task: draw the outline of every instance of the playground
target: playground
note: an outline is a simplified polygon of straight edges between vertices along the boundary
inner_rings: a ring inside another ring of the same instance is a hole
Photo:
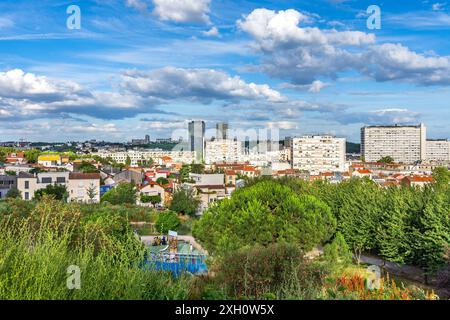
[[[193,274],[198,274],[207,273],[207,268],[205,260],[207,256],[205,251],[201,247],[192,237],[184,236],[180,236],[175,232],[169,231],[169,235],[155,236],[151,236],[141,237],[141,241],[146,245],[147,252],[144,264],[147,268],[158,270],[170,271],[173,275],[177,277],[184,273]]]

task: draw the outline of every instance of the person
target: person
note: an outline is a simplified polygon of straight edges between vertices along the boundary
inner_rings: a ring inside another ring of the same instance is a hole
[[[164,235],[162,238],[162,245],[166,245],[167,243],[166,244],[166,239]]]
[[[194,252],[193,251],[193,246],[191,242],[190,244],[190,253]]]

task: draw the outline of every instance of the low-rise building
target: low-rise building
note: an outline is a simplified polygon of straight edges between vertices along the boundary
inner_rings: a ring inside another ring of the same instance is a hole
[[[17,176],[13,175],[0,175],[0,199],[4,199],[9,191],[12,189],[17,189]]]
[[[147,183],[141,186],[140,185],[139,191],[140,193],[138,197],[138,203],[142,204],[144,204],[140,202],[140,195],[149,196],[159,196],[161,199],[160,205],[164,205],[166,198],[165,200],[166,193],[164,188],[157,183],[153,181],[149,181],[151,182],[145,182]]]
[[[96,203],[100,202],[100,181],[101,177],[99,173],[70,173],[68,183],[68,190],[69,196],[68,201],[74,202],[91,203]]]
[[[434,181],[432,177],[430,176],[423,176],[416,175],[412,176],[408,176],[404,178],[403,177],[402,183],[407,186],[412,187],[423,187],[428,184],[432,183]]]

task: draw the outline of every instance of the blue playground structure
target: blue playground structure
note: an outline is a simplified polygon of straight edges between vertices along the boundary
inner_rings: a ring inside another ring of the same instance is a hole
[[[175,277],[179,277],[182,273],[197,274],[207,273],[207,266],[205,262],[205,256],[197,254],[178,254],[160,253],[158,254],[150,254],[146,259],[145,263],[145,267],[150,268],[154,270],[170,271]]]

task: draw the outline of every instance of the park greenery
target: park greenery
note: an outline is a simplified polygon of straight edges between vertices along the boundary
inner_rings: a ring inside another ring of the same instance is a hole
[[[194,195],[185,190],[176,192],[169,211],[159,212],[151,208],[135,206],[137,191],[135,185],[123,183],[106,193],[99,204],[66,203],[62,193],[49,189],[39,195],[39,201],[26,201],[11,197],[0,203],[0,299],[384,299],[436,299],[433,293],[383,277],[380,290],[367,290],[365,268],[358,265],[361,255],[371,253],[389,261],[421,267],[427,276],[433,276],[442,270],[449,270],[450,226],[450,176],[447,169],[436,169],[433,175],[435,182],[423,188],[397,187],[382,188],[371,180],[355,178],[336,184],[323,181],[310,182],[287,177],[276,179],[265,177],[248,180],[245,187],[236,190],[230,198],[216,202],[198,219],[189,218],[189,224],[193,223],[193,234],[209,254],[208,265],[209,273],[201,276],[175,278],[169,273],[143,268],[144,248],[133,232],[130,222],[147,222],[163,233],[183,228],[182,221],[197,210],[192,205]],[[67,269],[72,264],[81,268],[82,290],[70,290],[66,289]],[[313,259],[308,256],[317,246],[323,246],[323,255]],[[448,276],[443,283],[450,283]]]
[[[351,179],[336,185],[322,181],[309,182],[292,178],[283,178],[279,179],[261,178],[252,181],[244,188],[235,192],[231,199],[222,201],[211,207],[194,227],[194,234],[211,253],[221,255],[228,251],[255,244],[267,245],[279,242],[295,243],[305,250],[309,250],[315,246],[327,244],[329,240],[342,235],[358,262],[363,253],[375,254],[388,261],[418,266],[423,269],[426,275],[432,275],[449,263],[450,233],[450,196],[447,169],[435,170],[435,183],[422,188],[406,186],[383,188],[368,179]]]
[[[114,205],[127,204],[135,204],[137,197],[136,193],[137,193],[136,185],[132,183],[119,183],[117,186],[111,189],[104,194],[101,198],[101,202],[107,202]]]
[[[88,213],[84,212],[84,206],[77,204],[69,204],[46,197],[37,203],[2,203],[2,205],[20,206],[23,210],[19,211],[0,208],[0,250],[2,254],[0,260],[0,299],[95,299],[105,300],[114,299],[187,299],[191,279],[184,276],[175,280],[170,274],[146,269],[141,267],[144,249],[141,243],[134,236],[125,217],[114,210],[97,211],[89,207]],[[68,290],[66,286],[67,270],[71,265],[79,266],[81,273],[81,290]]]
[[[200,204],[200,201],[197,199],[192,190],[180,189],[174,193],[169,209],[180,214],[185,215],[193,216],[195,215]]]
[[[165,211],[158,214],[158,215],[155,226],[158,231],[162,234],[167,234],[169,230],[176,231],[177,231],[179,226],[180,226],[180,220],[178,216],[175,212],[169,211]]]

